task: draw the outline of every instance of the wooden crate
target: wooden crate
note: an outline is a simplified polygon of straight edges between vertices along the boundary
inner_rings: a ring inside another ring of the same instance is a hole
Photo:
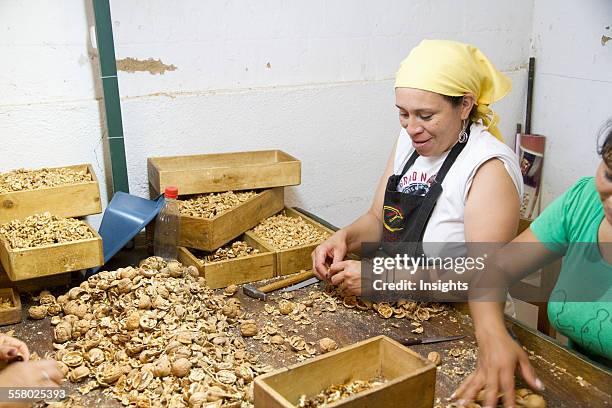
[[[187,216],[180,216],[180,228],[179,245],[206,251],[214,251],[239,236],[262,220],[280,211],[284,206],[284,191],[282,187],[262,191],[255,196],[235,207],[211,219]]]
[[[312,260],[311,253],[320,243],[316,243],[294,247],[286,249],[279,249],[275,248],[252,230],[248,230],[245,234],[268,250],[274,252],[276,256],[276,276],[282,276],[292,274],[304,270],[308,270],[312,269]],[[325,231],[332,235],[334,231],[291,208],[284,208],[285,215],[296,218],[301,218],[318,229]]]
[[[301,164],[299,160],[280,150],[268,150],[266,151],[256,151],[185,156],[174,156],[147,158],[148,174],[151,197],[163,192],[166,186],[177,186],[180,195],[186,195],[237,190],[259,189],[297,185],[301,183]]]
[[[102,240],[98,233],[87,225],[95,237],[82,240],[58,244],[47,245],[33,248],[17,249],[12,249],[5,237],[0,235],[0,261],[10,280],[18,281],[95,267],[104,264]]]
[[[21,303],[19,295],[14,289],[10,288],[2,288],[0,291],[0,298],[6,298],[10,299],[12,303],[12,307],[5,309],[0,309],[0,326],[12,324],[16,323],[20,323],[22,319]]]
[[[433,364],[416,353],[385,336],[377,336],[292,366],[280,369],[256,378],[254,386],[255,408],[287,408],[296,406],[301,395],[312,397],[333,385],[350,383],[355,380],[370,380],[381,376],[386,382],[382,385],[328,405],[330,408],[335,407],[352,408],[379,407],[392,408],[396,407],[429,408],[433,406],[435,387],[436,370]]]
[[[179,261],[185,265],[190,266],[196,266],[200,272],[200,276],[204,276],[209,287],[214,289],[226,287],[232,284],[239,284],[271,278],[275,276],[275,254],[269,251],[258,243],[247,236],[244,235],[238,238],[249,245],[260,250],[259,254],[228,260],[209,263],[205,263],[196,257],[192,251],[184,247],[179,247]]]
[[[12,192],[0,194],[0,224],[16,219],[21,219],[34,214],[47,211],[55,215],[67,217],[80,217],[102,212],[100,197],[99,184],[91,165],[87,164],[78,165],[61,167],[82,171],[86,169],[92,175],[92,181],[83,183],[63,185],[45,188]]]
[[[11,288],[16,290],[20,293],[28,293],[39,292],[46,289],[62,286],[70,285],[71,281],[71,272],[49,276],[12,282],[0,264],[0,289]]]

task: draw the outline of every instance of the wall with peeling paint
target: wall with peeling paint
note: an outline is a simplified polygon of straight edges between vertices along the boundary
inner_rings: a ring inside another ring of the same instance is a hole
[[[448,38],[475,43],[515,82],[512,94],[494,106],[502,119],[500,127],[511,145],[516,122],[523,120],[526,74],[532,28],[533,0],[491,3],[485,0],[389,0],[384,5],[366,0],[315,0],[304,2],[274,0],[182,1],[171,6],[160,0],[111,1],[117,60],[121,60],[119,76],[131,193],[147,196],[146,156],[277,148],[283,149],[303,160],[303,185],[288,189],[287,202],[312,210],[340,226],[348,223],[368,207],[373,191],[399,130],[393,94],[393,76],[401,59],[423,38]],[[0,6],[0,140],[0,171],[24,166],[33,167],[92,162],[101,180],[106,177],[97,58],[90,44],[88,27],[93,20],[89,2],[50,2],[39,0],[3,0]]]
[[[581,177],[593,175],[600,160],[596,153],[597,134],[601,125],[612,116],[610,97],[612,93],[612,42],[601,41],[607,36],[612,38],[612,2],[608,0],[595,0],[587,2],[564,2],[564,7],[559,7],[559,2],[552,0],[539,0],[535,2],[533,32],[536,57],[536,70],[532,132],[547,135],[546,160],[544,165],[542,205],[546,205],[561,194]]]

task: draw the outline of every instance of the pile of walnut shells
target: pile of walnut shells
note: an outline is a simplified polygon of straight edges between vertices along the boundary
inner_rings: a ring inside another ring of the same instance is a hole
[[[278,249],[286,249],[298,246],[312,244],[321,242],[328,238],[329,234],[325,231],[320,230],[308,223],[303,218],[297,217],[291,217],[287,216],[283,213],[266,218],[254,228],[253,232],[275,248]]]
[[[22,169],[18,169],[4,173],[0,173],[0,194],[15,191],[31,190],[69,184],[78,184],[92,181],[92,175],[85,170],[77,170],[69,168],[57,168],[55,169],[43,168],[38,170]]]
[[[211,219],[247,201],[258,194],[254,191],[249,191],[239,192],[227,191],[229,192],[205,194],[179,201],[179,206],[181,215],[196,217],[200,218]]]
[[[222,294],[216,295],[208,288],[195,267],[184,267],[176,261],[167,264],[160,258],[151,257],[143,261],[138,268],[127,267],[110,272],[100,272],[66,294],[56,297],[47,292],[40,293],[39,304],[28,311],[32,319],[50,316],[54,329],[55,358],[70,381],[85,383],[79,390],[84,393],[96,388],[101,388],[125,405],[144,407],[252,407],[252,382],[255,376],[270,371],[271,367],[256,363],[256,357],[245,349],[245,341],[231,329],[239,325],[242,313],[239,300]],[[247,335],[250,322],[245,321],[241,323]]]
[[[93,238],[95,238],[90,228],[83,221],[72,218],[66,218],[46,213],[32,215],[22,220],[14,220],[0,226],[0,234],[6,238],[12,249],[30,248],[59,243],[63,243]]]

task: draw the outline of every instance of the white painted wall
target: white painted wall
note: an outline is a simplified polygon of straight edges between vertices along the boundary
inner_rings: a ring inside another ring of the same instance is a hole
[[[586,2],[570,1],[560,2],[552,0],[536,0],[534,10],[533,24],[534,47],[537,60],[534,94],[533,127],[532,132],[547,135],[546,157],[544,165],[542,204],[547,205],[583,176],[593,176],[600,160],[596,153],[597,134],[600,127],[608,118],[612,118],[612,41],[602,43],[602,36],[612,37],[612,2],[608,0],[594,0]]]
[[[485,0],[389,0],[383,3],[364,0],[313,0],[306,2],[283,0],[187,0],[171,3],[159,0],[111,1],[117,58],[159,59],[178,68],[162,75],[120,72],[119,79],[131,193],[147,197],[146,157],[151,156],[280,148],[303,160],[302,186],[287,189],[288,204],[302,206],[341,226],[351,221],[369,206],[373,191],[399,129],[393,94],[393,76],[401,60],[422,38],[446,38],[470,42],[480,47],[514,82],[512,94],[494,106],[502,119],[501,128],[511,145],[516,122],[523,120],[526,72],[532,28],[533,0],[491,3]],[[89,1],[0,0],[0,170],[91,162],[102,181],[106,176],[97,58],[90,47],[88,26],[93,22]]]

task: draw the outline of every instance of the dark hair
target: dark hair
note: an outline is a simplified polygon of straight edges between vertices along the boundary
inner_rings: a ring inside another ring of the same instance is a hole
[[[444,98],[445,99],[451,103],[454,107],[457,107],[461,105],[463,98],[463,96],[454,96],[442,95]]]
[[[458,108],[462,103],[464,97],[463,95],[459,96],[456,96],[442,95],[444,99],[448,101],[454,108]],[[474,104],[470,112],[470,118],[472,118],[477,108],[476,104]]]
[[[612,117],[601,127],[599,139],[601,141],[598,148],[598,152],[601,156],[607,166],[612,168]]]

